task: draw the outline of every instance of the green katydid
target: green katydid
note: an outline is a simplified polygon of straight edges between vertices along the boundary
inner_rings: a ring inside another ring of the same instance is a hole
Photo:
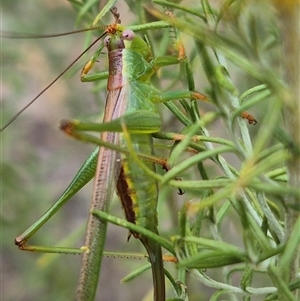
[[[125,121],[126,127],[129,131],[132,131],[131,126],[130,127],[129,123],[126,123],[126,118],[123,119],[125,119],[124,123]],[[96,151],[93,153],[95,154],[98,152]],[[112,125],[111,128],[112,130]],[[96,161],[95,159],[94,161]],[[89,67],[88,68],[89,70]],[[129,120],[130,122],[130,119]],[[126,183],[126,180],[125,181]]]
[[[132,96],[136,93],[142,92],[139,96],[134,96],[136,103],[132,106],[130,97],[130,106],[126,108],[122,107],[113,117],[107,109],[105,114],[106,118],[103,120],[106,122],[124,114],[130,117],[126,119],[125,125],[130,132],[136,132],[132,137],[133,143],[137,145],[150,145],[150,147],[146,150],[135,149],[141,152],[151,154],[151,148],[151,143],[143,141],[144,139],[149,140],[148,134],[159,130],[160,125],[158,116],[152,106],[152,101],[157,102],[162,102],[177,98],[193,97],[202,99],[202,96],[196,93],[184,92],[166,94],[162,95],[149,85],[148,81],[152,74],[158,70],[161,66],[178,63],[178,59],[169,57],[152,59],[147,44],[138,38],[133,38],[132,41],[126,41],[127,37],[122,35],[127,32],[119,25],[114,25],[108,31],[112,37],[121,42],[121,46],[117,44],[116,46],[122,55],[122,59],[128,70],[121,70],[118,76],[123,81],[126,77],[130,78],[126,84],[123,83],[109,92],[108,100],[116,101],[116,107],[122,103],[127,101],[128,95]],[[143,173],[143,169],[138,168],[134,162],[127,157],[125,167],[121,166],[117,167],[116,169],[121,171],[121,175],[117,176],[117,189],[121,197],[126,214],[126,218],[130,221],[135,222],[145,228],[155,232],[157,223],[155,215],[148,219],[150,220],[145,219],[145,212],[139,216],[136,212],[133,212],[136,216],[132,217],[132,211],[128,207],[128,202],[136,202],[136,209],[143,209],[146,203],[142,198],[137,196],[128,190],[128,174],[132,175],[136,173],[139,177]],[[105,193],[101,194],[101,205],[108,206],[108,201],[111,197],[111,186],[108,180],[112,175],[110,169],[115,169],[115,164],[117,159],[121,159],[114,151],[108,150],[108,156],[111,164],[109,169],[105,164],[105,154],[100,154],[99,168],[106,168],[105,182],[101,180],[100,187]],[[89,279],[89,275],[94,267],[98,267],[101,257],[98,252],[90,252],[97,255],[90,261],[90,257],[89,252],[85,252],[87,267],[83,268],[82,278]],[[156,295],[159,300],[163,298],[163,284],[162,262],[157,270],[153,264],[154,278],[154,284],[156,287]],[[31,250],[36,249],[25,245],[26,240],[43,224],[40,223],[38,227],[34,225],[15,240],[21,249]],[[87,165],[83,169],[84,177],[89,179],[93,176],[98,150],[95,150],[87,161]],[[147,241],[147,239],[141,236],[136,232],[132,232],[134,236],[140,238],[150,254],[150,259],[156,251],[156,257],[161,257],[160,247]],[[90,219],[94,227],[90,230],[93,236],[96,230],[101,229],[103,235],[105,232],[105,227],[98,227],[101,222],[91,214]],[[130,125],[130,119],[136,118],[128,112],[143,111],[144,115],[138,117],[139,121],[138,125]],[[102,140],[113,143],[117,142],[118,135],[105,136],[103,133]],[[118,129],[113,129],[111,123],[108,128],[100,127],[98,131],[103,131],[109,129],[112,131],[122,131],[121,122]],[[144,191],[138,188],[139,182],[135,179],[131,182],[134,192]],[[153,197],[149,200],[149,204],[153,206],[153,212],[155,212],[157,189]],[[87,66],[82,73],[87,73],[91,68],[97,57],[96,55]],[[89,285],[83,280],[83,287],[89,295],[92,295]],[[146,175],[149,186],[155,187],[155,181]],[[77,181],[82,175],[80,172],[74,183],[80,188],[83,184]],[[67,190],[63,198],[65,200],[72,194],[71,190]],[[62,252],[66,251],[75,252],[73,249],[57,249]],[[91,77],[94,80],[101,78],[104,74]],[[45,215],[43,223],[47,220],[47,216],[51,215],[53,211]],[[122,91],[122,97],[117,97],[115,93]],[[107,83],[109,89],[114,82],[111,78],[111,82]],[[145,161],[149,163],[149,168],[153,170],[153,164]],[[111,64],[118,59],[110,58]],[[90,249],[90,243],[86,243],[86,248]],[[129,65],[130,60],[134,60],[134,64]],[[126,91],[129,87],[132,88],[131,92]],[[148,116],[149,123],[144,122]],[[140,104],[141,100],[148,100]],[[82,127],[78,123],[75,127]],[[109,49],[111,54],[114,49]],[[107,46],[111,45],[107,40]],[[96,207],[92,209],[100,209],[102,208]],[[84,249],[77,252],[82,253]],[[128,56],[124,55],[129,51]],[[62,205],[59,202],[57,207]],[[46,249],[39,249],[45,252]],[[115,70],[119,70],[118,65]],[[123,49],[123,40],[125,49]],[[95,239],[97,242],[101,239]],[[137,69],[142,66],[141,70]],[[153,113],[149,115],[149,111]],[[129,39],[131,39],[130,32]],[[144,127],[148,129],[141,129]]]
[[[107,87],[108,91],[106,103],[104,122],[117,119],[115,131],[122,131],[122,119],[128,129],[132,133],[131,138],[135,151],[151,156],[153,151],[152,143],[150,134],[160,130],[160,119],[154,106],[154,102],[163,102],[174,99],[183,98],[191,98],[206,99],[203,95],[196,92],[184,91],[162,94],[149,84],[149,79],[161,66],[179,63],[178,57],[165,57],[152,59],[150,49],[147,43],[119,24],[115,24],[107,30],[110,37],[104,41],[109,52],[109,75]],[[121,200],[127,220],[157,234],[157,214],[156,210],[158,190],[156,181],[140,168],[130,156],[124,157],[114,151],[102,147],[100,149],[93,197],[91,206],[91,210],[107,211],[108,204],[112,191],[111,180],[112,174],[110,170],[114,170],[117,184],[117,193]],[[105,228],[106,224],[91,213],[89,220],[85,246],[89,249],[84,255],[78,292],[78,300],[94,300],[93,283],[97,282],[98,272],[104,246],[100,242],[104,242]],[[150,239],[138,233],[133,231],[133,236],[140,239],[147,250],[152,267],[154,287],[154,300],[165,300],[164,276],[161,247]],[[86,125],[79,122],[71,122],[63,121],[60,127],[68,134],[80,140],[95,142],[89,135],[78,133],[82,129],[102,132],[100,145],[107,142],[120,145],[124,148],[126,144],[120,134],[106,132],[105,124],[101,125]],[[150,170],[154,170],[154,163],[144,160]],[[95,56],[85,69],[89,70],[96,59]]]
[[[128,95],[134,95],[135,91],[139,91],[139,86],[153,94],[151,98],[142,91],[141,95],[136,97],[138,101],[142,95],[142,100],[148,100],[147,103],[152,105],[152,101],[166,101],[175,98],[191,97],[191,92],[183,92],[171,94],[166,94],[162,96],[154,88],[149,85],[148,81],[152,74],[161,66],[178,63],[178,58],[167,58],[151,60],[151,56],[148,56],[149,47],[144,42],[139,45],[134,45],[134,43],[129,41],[126,42],[126,38],[122,36],[124,28],[119,25],[111,27],[114,28],[119,28],[115,32],[111,32],[112,37],[120,41],[125,40],[125,50],[121,50],[122,55],[128,50],[132,50],[135,56],[134,56],[136,67],[140,67],[137,63],[141,63],[142,68],[147,71],[141,76],[135,74],[138,74],[135,69],[129,69],[133,66],[127,68],[131,71],[126,73],[123,69],[121,73],[122,79],[129,74],[134,73],[135,77],[129,81],[130,82],[123,87],[127,87],[133,86],[133,91]],[[130,117],[123,120],[127,120],[128,124],[125,123],[130,132],[138,131],[138,135],[133,135],[132,138],[134,143],[144,145],[142,144],[149,145],[149,141],[144,144],[142,140],[145,138],[149,140],[149,133],[158,131],[160,126],[159,119],[156,113],[147,115],[147,112],[143,112],[145,117],[139,118],[138,130],[134,129],[134,126],[130,125],[130,119],[134,119],[135,115],[126,114]],[[96,163],[97,150],[96,149],[88,160],[87,168],[82,169],[84,173],[88,173],[88,178],[92,177],[94,173],[93,169]],[[105,178],[106,182],[101,182],[100,187],[108,194],[102,194],[101,199],[105,202],[104,205],[108,207],[108,201],[112,192],[108,189],[112,187]],[[157,288],[157,296],[161,296],[156,300],[162,300],[163,296],[162,274],[161,270],[154,268],[154,272],[160,271],[157,277],[160,280],[155,282]],[[136,164],[127,157],[127,176],[135,171],[138,175],[144,171],[142,169],[136,168]],[[144,227],[156,232],[156,222],[154,216],[148,226],[144,220],[137,218],[135,223],[139,223]],[[128,188],[124,188],[124,186],[127,181],[125,176],[119,176],[117,183],[119,193],[124,190],[124,194],[128,193]],[[26,249],[31,249],[23,244],[26,239],[33,234],[30,227],[29,235],[23,235],[17,239],[17,242],[20,247]],[[92,260],[84,270],[88,272],[82,277],[89,279],[92,267],[97,267],[97,261],[95,265]],[[119,155],[109,149],[109,159],[111,163],[111,169],[115,163],[116,159]],[[109,136],[112,138],[105,138],[105,134],[101,139],[105,141],[108,139],[109,142],[114,143],[117,136],[116,134]],[[140,108],[139,106],[132,107],[133,111],[139,110],[148,111],[150,108],[144,108],[145,104],[143,103]],[[103,167],[107,168],[104,161],[105,153],[101,155],[102,160],[99,168]],[[128,57],[124,56],[124,64],[127,64],[133,58],[129,54]],[[146,125],[145,120],[147,116],[153,117],[152,123]],[[125,111],[128,112],[128,109],[120,108],[120,111],[115,117],[121,116]],[[99,220],[92,215],[90,217],[93,224],[96,223],[100,224]],[[92,296],[89,285],[84,284],[85,290]],[[149,252],[153,251],[147,244],[143,237],[142,240]],[[105,233],[105,227],[98,228],[97,226],[92,229],[92,233],[96,229],[101,229],[102,233]],[[109,121],[113,118],[107,112],[105,115],[108,118],[103,121]],[[155,197],[150,200],[151,205],[155,207]],[[111,95],[120,90],[124,90],[122,85],[122,88],[114,89],[114,91]],[[199,98],[203,97],[193,93],[193,97]],[[107,172],[109,177],[111,177],[110,169],[108,167]],[[140,38],[133,38],[133,41],[142,41]],[[114,100],[119,101],[119,97],[117,100],[114,96],[108,96],[108,98],[112,97]],[[119,131],[122,131],[121,123],[119,123]],[[75,182],[78,187],[83,184],[82,183]],[[96,251],[96,257],[101,258],[101,256]],[[142,208],[145,204],[140,203],[138,206]],[[153,170],[153,165],[151,162],[149,168]],[[160,248],[155,250],[158,255]],[[89,64],[86,70],[89,70],[91,66]],[[134,186],[134,190],[138,191],[140,190]],[[139,235],[134,232],[135,237],[139,237]],[[126,101],[125,95],[121,100]],[[85,252],[86,256],[89,257],[88,252]],[[111,64],[115,59],[110,59]],[[110,128],[114,131],[117,131],[117,129]],[[142,128],[148,126],[147,130]],[[121,171],[125,168],[119,167]],[[103,127],[100,131],[106,130]],[[34,232],[39,228],[35,227]],[[145,46],[145,48],[140,48],[140,46]],[[96,57],[92,61],[92,65],[96,58]],[[145,152],[149,154],[149,149]],[[150,180],[151,184],[155,183],[151,180]],[[137,197],[136,201],[140,201]],[[151,247],[155,249],[157,246]],[[91,282],[95,282],[94,278]],[[148,177],[148,182],[151,178]],[[138,184],[133,183],[133,186]],[[127,201],[122,200],[127,204]],[[129,220],[131,219],[127,216],[126,216]],[[78,125],[82,127],[82,124]],[[140,152],[144,153],[144,150]],[[98,207],[93,209],[99,209]],[[88,248],[90,247],[87,243]],[[78,252],[83,252],[82,250]],[[96,259],[96,261],[100,259]]]
[[[83,250],[77,250],[65,248],[47,248],[31,246],[26,246],[26,241],[73,195],[92,178],[95,172],[96,158],[99,151],[96,149],[87,160],[72,183],[67,189],[58,202],[39,220],[23,233],[23,234],[16,238],[16,243],[21,249],[30,251],[51,252],[82,253],[85,251]],[[134,38],[134,43],[131,43],[133,50],[133,52],[137,57],[141,64],[139,65],[143,69],[147,68],[144,78],[140,79],[139,75],[131,81],[136,84],[138,88],[140,83],[142,87],[147,89],[149,92],[153,93],[152,98],[158,97],[159,93],[148,84],[148,79],[160,66],[178,63],[178,58],[162,58],[151,61],[151,65],[147,65],[151,60],[149,47],[144,41],[139,38]],[[156,113],[149,116],[154,119],[151,120],[151,127],[155,126],[153,129],[149,130],[140,129],[142,134],[146,133],[157,132],[160,126],[159,116]],[[102,198],[105,203],[105,206],[109,206],[107,200],[110,199],[110,191],[107,189],[109,181],[105,178],[106,182],[101,184],[102,189],[108,193],[108,195],[102,195]],[[186,97],[191,97],[191,92],[181,92],[173,95],[173,98]],[[160,279],[155,282],[163,283],[163,278],[162,263],[160,263],[161,267],[158,276],[156,276]],[[162,300],[164,295],[164,285],[160,284],[159,292],[160,296],[157,300]],[[161,99],[157,99],[154,101],[165,101],[172,98],[168,93]],[[102,166],[106,166],[102,154],[101,157]],[[110,114],[106,114],[107,118],[105,121],[109,121],[111,118]],[[120,177],[119,183],[124,183],[125,179]],[[149,135],[141,135],[141,137],[146,137],[146,140],[149,140]],[[115,32],[111,36],[120,38]],[[160,247],[155,251],[161,255]],[[105,233],[104,227],[99,227],[100,230]],[[108,177],[111,177],[110,169],[108,169]],[[153,125],[153,120],[157,120],[157,124]],[[156,196],[154,196],[154,201],[152,201],[155,208],[155,200]],[[118,32],[122,32],[123,28],[121,26]],[[123,109],[116,115],[121,115],[124,108]],[[143,94],[146,99],[150,95]],[[142,123],[145,123],[145,117],[143,117]],[[110,155],[115,152],[107,151]],[[203,95],[197,94],[201,99]],[[151,168],[153,169],[152,163],[150,163]],[[89,290],[87,285],[85,290]],[[142,124],[138,125],[141,129]],[[115,161],[112,157],[111,162]],[[134,233],[135,237],[139,234]],[[91,215],[94,221],[96,219]],[[157,223],[152,220],[151,223]],[[144,244],[147,244],[144,238]],[[148,103],[152,106],[151,101]],[[134,164],[130,161],[130,165]],[[130,132],[132,130],[129,126]],[[154,187],[157,185],[151,185]],[[93,209],[99,209],[98,207]],[[98,266],[96,263],[94,266]],[[123,101],[127,99],[124,98]]]

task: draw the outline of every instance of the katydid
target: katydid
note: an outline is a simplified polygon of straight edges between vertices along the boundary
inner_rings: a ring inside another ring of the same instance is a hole
[[[99,184],[101,189],[103,188],[105,193],[100,196],[101,205],[108,206],[112,191],[105,190],[109,185],[112,190],[110,180],[114,174],[119,172],[119,176],[116,174],[117,189],[118,193],[123,201],[123,206],[125,210],[126,217],[129,221],[137,223],[154,232],[157,231],[156,222],[156,216],[149,218],[149,225],[147,224],[148,220],[143,220],[143,214],[138,215],[135,211],[130,208],[131,204],[136,204],[136,209],[144,209],[148,203],[152,205],[154,209],[150,211],[156,212],[157,188],[155,190],[154,197],[149,198],[139,197],[138,192],[144,190],[140,188],[139,182],[136,178],[135,174],[143,174],[152,188],[157,185],[153,179],[145,174],[144,170],[136,165],[133,159],[129,155],[117,153],[111,149],[103,150],[102,155],[100,154],[99,166],[98,170],[103,168],[107,172],[108,178],[103,181]],[[141,86],[143,91],[147,87],[152,94],[152,91],[154,95],[149,96],[148,93],[141,93],[141,98],[145,98],[147,104],[148,102],[165,100],[174,98],[171,96],[156,99],[156,95],[161,95],[149,85],[148,81],[151,76],[151,72],[156,72],[156,70],[164,64],[157,59],[156,61],[151,59],[151,55],[148,58],[147,51],[143,53],[139,47],[134,48],[134,47],[130,41],[126,41],[126,37],[122,36],[124,32],[120,26],[120,35],[118,30],[110,33],[114,39],[121,40],[124,44],[125,49],[121,50],[117,47],[123,55],[128,50],[141,55],[136,57],[135,63],[140,63],[148,70],[143,77],[138,75],[134,78],[130,78],[129,82],[123,83],[123,78],[130,77],[125,70],[121,72],[120,77],[122,80],[122,86],[113,90],[126,91],[131,87],[132,91],[122,94],[123,97],[117,97],[115,91],[111,92],[109,90],[107,100],[111,99],[116,100],[116,106],[120,105],[119,102],[124,102],[131,101],[131,95],[134,95],[137,87]],[[120,126],[124,120],[125,125],[123,129],[127,129],[131,134],[131,144],[132,142],[136,151],[151,154],[151,139],[148,135],[153,131],[154,132],[159,129],[159,121],[157,117],[157,113],[154,110],[153,115],[153,122],[147,123],[145,118],[139,123],[138,130],[134,129],[130,124],[130,120],[126,119],[130,114],[127,106],[116,113],[115,117],[125,117],[120,119],[119,118]],[[87,259],[84,264],[82,281],[89,299],[93,298],[92,295],[92,290],[89,291],[90,287],[87,284],[90,278],[89,273],[93,273],[94,262],[97,270],[97,259],[93,260]],[[121,148],[126,146],[126,141],[122,138],[122,134],[114,133],[110,134],[103,134],[101,137],[102,141],[119,144]],[[141,235],[133,230],[132,235],[141,239],[150,254],[161,252],[159,246]],[[83,171],[88,173],[90,179],[94,174],[94,170],[97,160],[98,149],[96,149],[88,160],[88,168],[84,168]],[[156,295],[161,294],[163,289],[161,284],[163,280],[160,266],[160,271],[155,270],[158,275],[153,282],[156,284]],[[17,241],[20,248],[31,250],[24,244],[28,237],[35,233],[29,231],[27,235],[22,235]],[[140,106],[132,106],[133,108],[132,112],[135,112],[143,110],[146,117],[148,108],[144,111],[144,103]],[[91,228],[90,232],[92,236],[99,231],[105,234],[105,227],[97,229]],[[96,228],[100,225],[100,226],[106,222],[99,222],[92,214],[89,219],[96,223]],[[95,60],[91,60],[91,63],[87,65],[83,73],[85,79],[85,73],[89,72]],[[99,247],[97,246],[95,254],[101,261],[101,248],[104,246]],[[126,60],[126,54],[122,58],[123,67],[129,61],[130,55]],[[177,59],[173,61],[168,58],[165,64],[177,63]],[[153,163],[144,160],[149,166],[148,168],[153,170]],[[110,113],[108,109],[104,115],[109,117],[104,122],[110,121],[109,118]],[[106,166],[105,158],[109,158],[111,165]],[[146,145],[148,150],[141,150],[140,145]],[[89,240],[86,244],[86,250],[90,251]],[[78,188],[83,185],[81,182],[75,181]],[[112,132],[118,131],[112,127],[107,131]],[[35,231],[39,228],[34,225],[31,230]],[[114,58],[110,58],[110,63],[114,63]],[[71,197],[71,192],[67,191],[68,197]],[[149,127],[151,130],[144,130],[145,127]],[[86,254],[86,258],[91,257],[90,254]],[[175,96],[184,97],[179,93]],[[114,173],[108,168],[115,169]],[[128,67],[128,70],[132,71],[132,67]],[[143,143],[143,142],[147,137],[147,142]],[[99,174],[97,177],[103,179]],[[132,184],[132,189],[128,187]],[[153,256],[149,258],[153,261]],[[136,97],[139,101],[140,96]],[[122,129],[122,125],[119,130],[120,132]],[[83,253],[84,250],[78,251]],[[94,274],[98,274],[96,270]],[[107,40],[107,45],[110,45]],[[81,181],[81,176],[78,177]],[[155,268],[154,263],[152,268]],[[160,279],[159,284],[157,279]],[[63,197],[66,201],[65,195]],[[134,71],[133,73],[139,73]],[[189,95],[185,97],[191,97]],[[79,125],[77,124],[75,128]]]
[[[116,24],[107,29],[109,36],[105,41],[109,57],[109,75],[107,87],[108,92],[106,102],[104,123],[118,118],[119,128],[114,131],[122,131],[121,123],[126,117],[128,129],[132,133],[131,140],[135,151],[151,156],[153,152],[151,133],[158,132],[160,128],[160,119],[154,105],[155,102],[162,102],[179,98],[196,98],[203,99],[202,95],[195,92],[185,91],[163,94],[150,85],[149,79],[161,66],[179,63],[178,58],[173,57],[169,58],[165,57],[152,59],[150,49],[147,43],[119,24]],[[102,147],[100,149],[93,196],[91,210],[107,211],[112,192],[112,169],[116,180],[117,193],[122,203],[127,220],[157,234],[157,214],[156,210],[158,195],[158,190],[156,181],[137,165],[130,155],[124,156],[109,149]],[[78,290],[78,300],[93,300],[95,291],[91,290],[97,280],[99,268],[103,250],[106,223],[90,213],[87,231],[85,246],[88,250],[83,256],[83,262]],[[141,240],[148,253],[152,268],[154,288],[154,300],[159,301],[165,300],[165,292],[164,275],[161,248],[156,242],[136,232],[132,232],[133,236]],[[86,126],[78,121],[72,122],[63,121],[61,127],[67,134],[81,140],[92,141],[88,135],[78,133],[82,125],[87,130],[94,130],[93,127]],[[126,148],[126,143],[121,133],[102,132],[99,144],[109,142]],[[95,56],[88,64],[84,73],[90,70],[96,59]],[[154,170],[154,163],[147,160],[143,160],[149,169]],[[145,114],[138,118],[137,123],[131,124],[136,114],[141,112]],[[101,129],[103,125],[99,125]]]
[[[125,31],[125,36],[123,35],[124,29],[121,25],[113,25],[106,30],[116,40],[114,44],[106,40],[110,55],[110,76],[108,82],[108,93],[104,123],[131,111],[144,111],[147,115],[140,119],[137,132],[142,132],[135,138],[141,152],[152,153],[152,149],[150,133],[159,131],[160,121],[152,102],[166,101],[174,98],[191,97],[192,93],[188,91],[178,92],[173,95],[169,93],[162,95],[148,83],[150,76],[164,65],[175,64],[179,62],[178,58],[172,57],[165,57],[152,59],[149,47],[142,39],[133,36],[132,32]],[[50,248],[31,246],[26,245],[27,240],[74,194],[94,176],[98,150],[97,148],[86,161],[74,180],[61,197],[41,218],[15,240],[21,250],[47,252],[84,253],[83,265],[78,293],[78,300],[93,300],[95,291],[100,263],[102,255],[106,224],[91,214],[86,242],[85,247],[79,250],[64,248]],[[127,196],[122,197],[124,208],[128,211],[127,198],[134,202],[147,200],[147,198],[133,195],[129,190],[123,187],[128,184],[128,174],[134,171],[134,162],[127,159],[127,168],[116,166],[120,156],[108,149],[100,148],[98,170],[104,170],[104,174],[97,172],[96,185],[92,206],[92,210],[107,210],[110,198],[113,191],[110,181],[113,177],[112,169],[123,171],[117,180],[118,192]],[[156,290],[156,301],[165,299],[163,269],[160,247],[150,242],[145,238],[140,237],[149,252],[151,261],[158,265],[158,268],[153,267]],[[153,196],[147,201],[151,204],[153,216],[149,221],[145,218],[146,211],[141,219],[136,212],[135,222],[140,223],[153,232],[157,232],[156,208],[157,196],[157,185],[152,178],[147,177],[148,185],[152,187]],[[118,144],[120,135],[112,133],[104,133],[101,138],[105,141]],[[86,66],[83,71],[83,76],[89,71],[97,57],[96,55]],[[114,113],[110,112],[111,102],[115,102],[114,106],[119,110]],[[128,65],[126,70],[119,67],[126,65],[126,61],[134,60],[134,64]],[[126,55],[114,57],[113,44],[117,53]],[[200,94],[194,92],[194,97],[203,98]],[[126,41],[128,32],[131,41]],[[151,169],[153,169],[153,163],[148,162]],[[96,77],[106,77],[106,73]],[[114,86],[116,79],[121,81]],[[138,233],[133,233],[135,237],[139,237]],[[151,126],[149,122],[149,110],[151,121]],[[115,70],[119,73],[113,76]],[[137,188],[138,193],[143,190]],[[132,132],[132,126],[128,128]],[[145,144],[147,149],[143,150]],[[130,220],[127,213],[126,218]],[[117,63],[122,63],[118,67]],[[145,205],[141,203],[140,207]]]
[[[114,119],[119,119],[119,130],[109,127],[101,136],[102,141],[126,147],[126,142],[121,135],[114,131],[122,131],[121,120],[127,120],[126,128],[132,133],[131,138],[135,151],[146,154],[152,155],[152,143],[150,134],[159,131],[160,125],[159,117],[152,102],[162,102],[179,98],[196,98],[203,99],[203,95],[186,91],[162,94],[149,84],[149,79],[161,66],[179,63],[178,58],[167,57],[152,59],[148,45],[141,39],[135,36],[120,25],[115,24],[107,29],[110,39],[105,42],[109,52],[110,73],[108,83],[108,91],[104,121],[106,124]],[[127,220],[135,223],[157,234],[157,219],[156,215],[157,193],[157,183],[145,173],[143,169],[138,167],[130,156],[121,155],[115,151],[104,147],[100,148],[93,199],[91,209],[107,211],[113,191],[111,183],[112,178],[116,176],[117,192],[121,198]],[[78,300],[93,300],[101,261],[106,230],[106,222],[100,220],[92,214],[90,214],[85,246],[80,252],[84,252],[84,256],[78,293]],[[163,266],[160,246],[136,232],[132,232],[133,236],[140,239],[146,248],[152,265],[155,291],[155,300],[165,300]],[[38,229],[35,225],[15,240],[21,248],[30,250],[29,246],[24,245],[27,239]],[[93,177],[98,150],[95,150],[88,160],[87,168],[82,169],[84,173],[88,173],[88,178]],[[90,140],[87,136],[69,130],[73,125],[64,122],[62,127],[68,130],[70,135],[85,140]],[[124,118],[129,116],[133,118],[138,111],[143,111],[145,117],[140,117],[135,129],[130,123],[130,118]],[[87,65],[83,72],[84,76],[92,67],[97,57],[95,56]],[[149,169],[154,170],[153,162],[145,161]],[[145,194],[145,188],[141,182],[145,183],[150,192]],[[83,124],[75,122],[74,131]],[[153,118],[152,122],[145,122],[149,117]],[[82,183],[76,182],[79,188]],[[105,131],[101,127],[99,131]]]

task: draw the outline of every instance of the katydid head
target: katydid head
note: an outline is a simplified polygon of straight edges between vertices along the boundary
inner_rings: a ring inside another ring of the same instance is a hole
[[[110,51],[118,49],[122,49],[124,48],[140,53],[146,61],[150,61],[152,57],[152,53],[150,48],[148,44],[143,39],[138,36],[131,30],[127,29],[123,26],[119,24],[113,24],[108,27],[106,31],[108,37],[104,39],[104,44],[107,48]]]
[[[128,47],[126,42],[130,42],[134,40],[135,39],[135,35],[133,31],[129,29],[125,29],[121,26],[114,26],[117,28],[113,31],[109,31],[108,29],[108,34],[109,34],[104,40],[104,44],[108,51],[111,51],[119,49],[123,49],[126,47]]]

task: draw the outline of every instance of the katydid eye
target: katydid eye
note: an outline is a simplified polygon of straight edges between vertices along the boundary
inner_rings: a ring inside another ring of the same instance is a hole
[[[125,40],[128,40],[129,41],[134,39],[135,35],[133,31],[129,29],[125,29],[127,30],[124,30],[122,34],[122,38]]]
[[[105,36],[104,43],[105,47],[109,47],[108,46],[110,42],[111,38],[112,37],[108,36],[106,38]]]

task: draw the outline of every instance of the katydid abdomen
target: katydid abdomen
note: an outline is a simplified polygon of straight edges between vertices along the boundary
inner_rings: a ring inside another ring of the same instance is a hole
[[[125,214],[127,220],[155,233],[158,234],[157,225],[158,224],[156,206],[157,208],[158,192],[157,182],[146,173],[129,155],[120,161],[121,165],[119,174],[117,180],[117,193],[121,201]],[[165,300],[164,267],[163,267],[161,247],[156,243],[136,232],[130,232],[134,237],[140,239],[147,251],[151,264],[153,277],[154,291],[154,301]],[[152,153],[152,138],[147,135],[132,135],[130,138],[133,149],[138,152],[151,155]],[[142,162],[150,169],[155,170],[155,167],[153,163],[149,161]]]
[[[158,234],[157,227],[158,223],[157,216],[158,186],[156,180],[150,177],[145,170],[140,167],[130,154],[126,156],[122,155],[118,155],[120,159],[116,171],[116,179],[117,193],[120,199],[125,212],[126,219],[146,229]],[[122,50],[122,95],[126,97],[126,103],[124,100],[124,113],[128,113],[141,110],[145,111],[156,112],[154,103],[158,91],[147,82],[153,69],[140,53],[126,48]],[[133,236],[140,239],[148,253],[152,268],[154,288],[154,301],[165,301],[165,286],[161,247],[156,243],[143,236],[138,233],[132,232]],[[139,134],[132,134],[130,137],[130,143],[134,151],[148,155],[153,155],[153,144],[151,135]],[[150,169],[154,171],[155,169],[154,163],[146,160],[142,162]],[[126,147],[126,140],[121,138],[120,145]],[[111,51],[110,55],[114,54]]]

